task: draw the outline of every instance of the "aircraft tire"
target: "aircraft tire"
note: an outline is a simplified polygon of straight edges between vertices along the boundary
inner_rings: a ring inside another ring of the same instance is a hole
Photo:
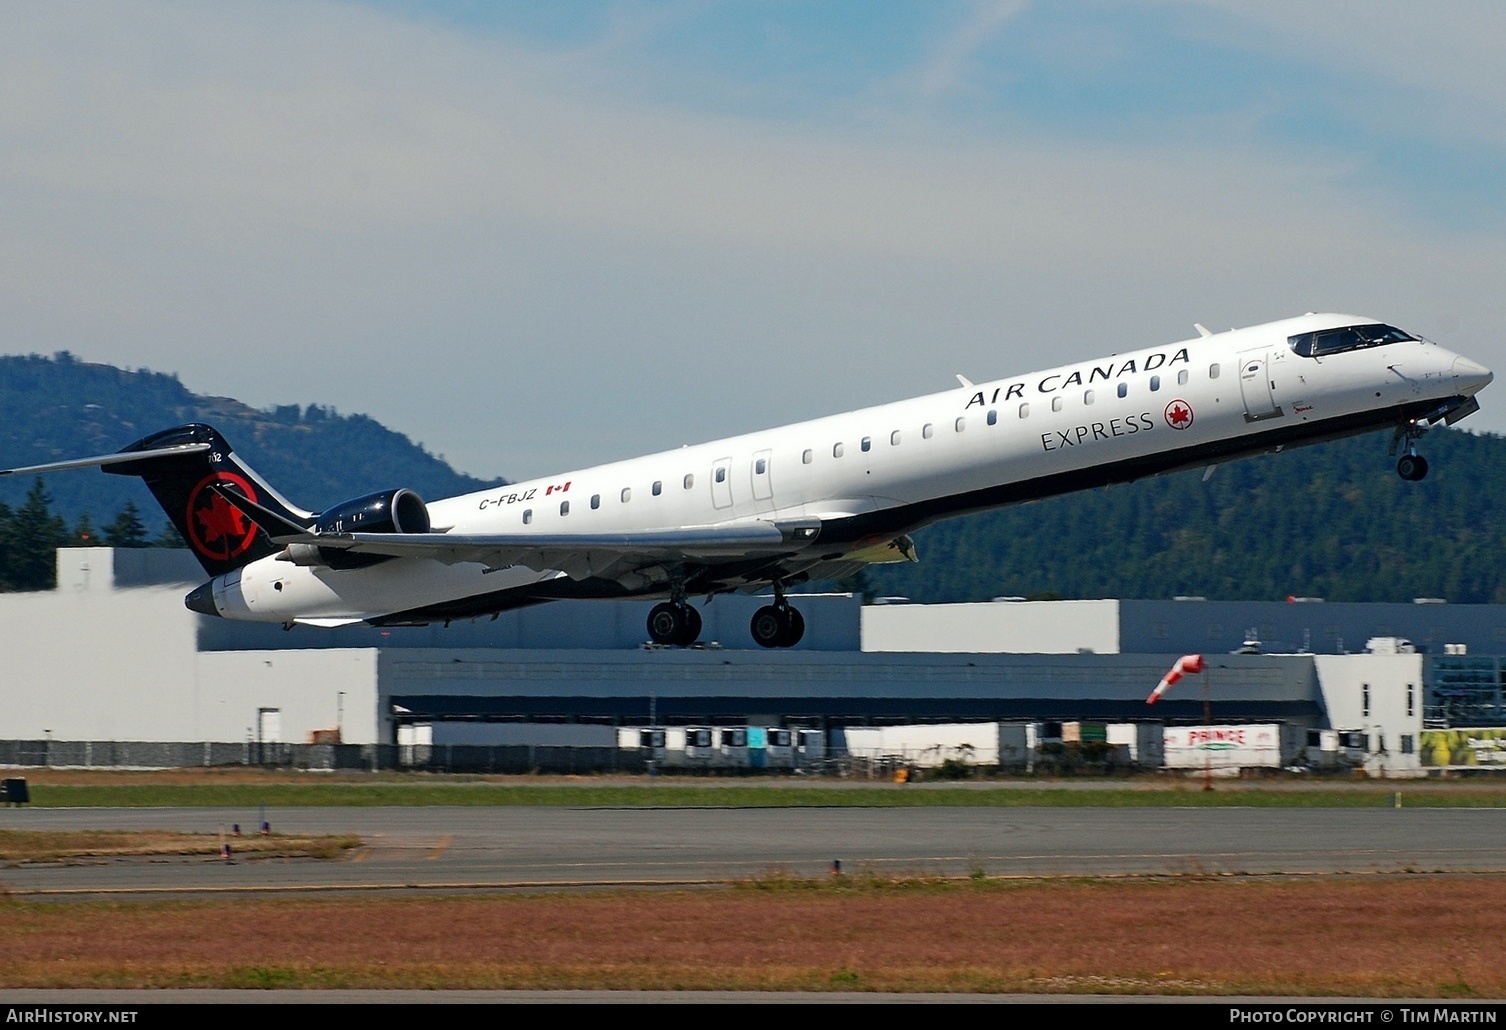
[[[1405,481],[1414,482],[1422,480],[1428,473],[1428,463],[1421,455],[1403,455],[1398,461],[1397,466],[1398,475]]]
[[[784,628],[777,645],[786,648],[795,646],[803,637],[805,630],[805,620],[798,610],[792,607],[785,609]]]
[[[779,608],[767,604],[756,611],[750,623],[750,632],[755,642],[766,649],[782,646],[781,641],[786,631],[787,622]]]
[[[651,640],[656,644],[671,645],[681,643],[681,637],[686,628],[686,620],[680,607],[668,602],[661,602],[650,611],[647,621],[647,630]]]

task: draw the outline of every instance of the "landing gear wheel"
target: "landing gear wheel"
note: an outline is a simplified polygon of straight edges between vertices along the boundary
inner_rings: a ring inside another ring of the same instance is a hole
[[[650,638],[656,644],[685,646],[695,642],[702,629],[702,621],[698,612],[690,605],[662,602],[654,607],[648,616],[647,627]]]
[[[760,608],[756,611],[750,623],[750,631],[754,641],[763,647],[768,648],[783,646],[781,642],[786,630],[787,623],[778,606],[768,605]]]
[[[805,629],[805,622],[800,612],[793,608],[786,608],[785,613],[785,626],[778,645],[786,648],[795,646],[802,639]]]
[[[1404,480],[1411,482],[1421,481],[1428,473],[1428,465],[1426,459],[1419,455],[1406,454],[1399,459],[1397,465],[1398,475]]]
[[[805,629],[805,622],[798,610],[785,606],[770,605],[759,608],[750,623],[750,631],[756,643],[767,648],[785,648],[794,646],[802,639]]]

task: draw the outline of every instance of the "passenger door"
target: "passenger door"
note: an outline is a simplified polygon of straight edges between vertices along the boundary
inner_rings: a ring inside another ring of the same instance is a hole
[[[1269,352],[1263,349],[1244,352],[1239,355],[1239,375],[1241,392],[1246,411],[1246,420],[1250,422],[1283,416],[1283,412],[1276,402],[1271,374]]]

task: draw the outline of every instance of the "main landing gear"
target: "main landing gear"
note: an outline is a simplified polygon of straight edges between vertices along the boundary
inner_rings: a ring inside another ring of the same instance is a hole
[[[792,647],[802,639],[805,629],[804,620],[800,612],[787,603],[780,583],[776,581],[774,585],[776,603],[758,608],[751,621],[750,630],[754,641],[765,648]]]
[[[660,603],[651,610],[647,622],[648,633],[654,644],[686,646],[694,643],[702,631],[702,620],[699,611],[683,600]]]
[[[1406,451],[1399,459],[1396,466],[1398,475],[1405,481],[1414,482],[1422,480],[1427,474],[1429,465],[1425,458],[1417,454],[1416,442],[1426,432],[1425,428],[1413,423],[1409,423],[1397,428],[1391,447],[1391,453],[1395,454],[1401,442],[1406,440]]]

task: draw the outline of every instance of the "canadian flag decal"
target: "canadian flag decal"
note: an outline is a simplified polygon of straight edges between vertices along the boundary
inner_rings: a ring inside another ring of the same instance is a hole
[[[562,485],[551,485],[545,488],[545,497],[553,493],[558,492],[562,493],[567,492],[572,482],[568,481]]]

